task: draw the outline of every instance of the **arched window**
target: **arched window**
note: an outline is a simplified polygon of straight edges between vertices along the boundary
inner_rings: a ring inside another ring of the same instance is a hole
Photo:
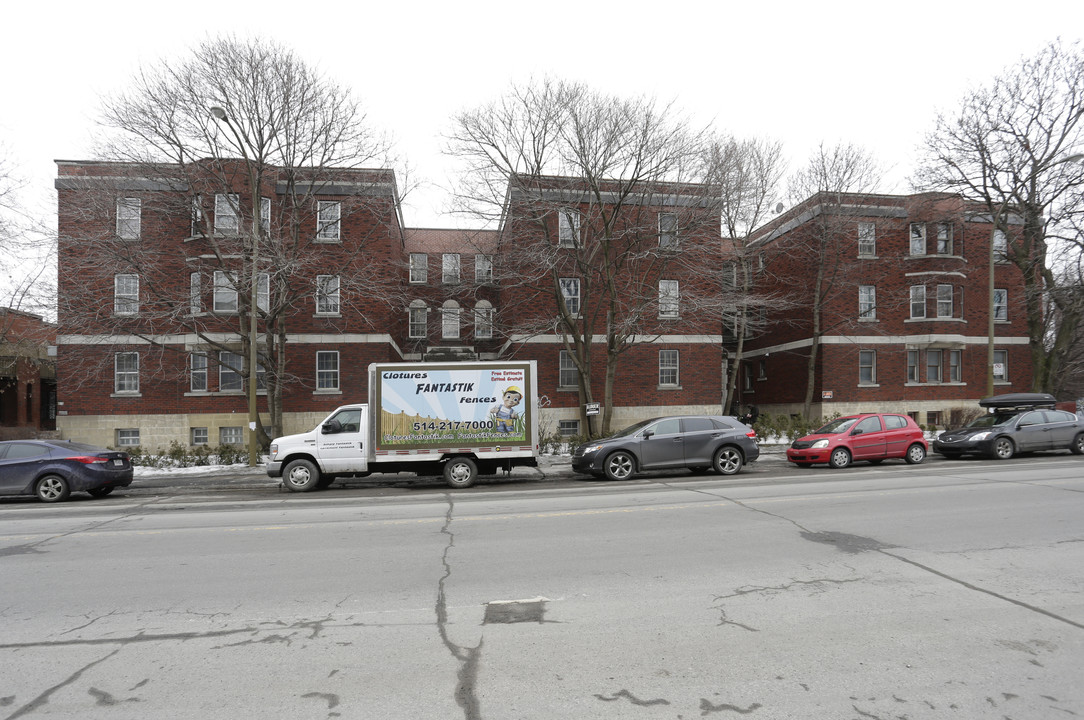
[[[443,304],[442,311],[442,337],[446,339],[456,339],[460,337],[460,307],[458,303],[453,300],[448,300]]]

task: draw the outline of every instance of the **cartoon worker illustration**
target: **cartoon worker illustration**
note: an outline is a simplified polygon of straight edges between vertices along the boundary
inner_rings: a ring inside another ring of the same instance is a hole
[[[491,406],[488,412],[489,419],[494,422],[494,430],[506,434],[514,432],[514,421],[521,415],[514,409],[522,401],[522,393],[518,387],[510,386],[503,391],[502,402]]]

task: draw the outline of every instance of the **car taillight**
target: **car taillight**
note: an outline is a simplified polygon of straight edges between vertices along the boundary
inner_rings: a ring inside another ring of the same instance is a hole
[[[753,430],[745,434],[747,435],[745,436],[755,439],[757,435],[756,431],[754,430]]]
[[[96,464],[101,463],[103,464],[111,461],[112,458],[96,456],[73,456],[66,459],[86,464]]]

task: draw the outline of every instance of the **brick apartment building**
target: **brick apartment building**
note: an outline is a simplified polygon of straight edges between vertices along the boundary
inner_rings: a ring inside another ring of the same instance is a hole
[[[59,251],[58,426],[66,437],[110,446],[243,443],[248,416],[242,351],[249,333],[246,310],[255,298],[261,354],[257,402],[262,421],[274,434],[307,431],[335,407],[367,396],[367,367],[371,362],[535,359],[548,432],[586,433],[582,376],[567,342],[570,329],[590,346],[591,400],[604,398],[606,327],[619,323],[622,352],[613,386],[613,428],[661,413],[718,412],[723,398],[724,336],[716,302],[724,262],[717,218],[695,186],[657,186],[619,197],[616,188],[590,190],[573,178],[538,178],[510,187],[498,230],[405,229],[393,173],[386,170],[331,170],[318,179],[267,168],[255,179],[236,161],[205,161],[185,168],[58,160]],[[844,280],[828,299],[815,390],[823,413],[880,406],[920,413],[920,420],[983,395],[986,304],[983,300],[991,229],[951,198],[875,196],[846,212]],[[746,343],[740,402],[776,412],[797,412],[804,393],[809,331],[797,305],[779,312],[791,320]],[[797,247],[824,203],[814,197],[758,231],[755,242],[763,257],[762,285],[776,283],[797,299],[808,285],[809,265]],[[1012,266],[998,265],[998,353],[1005,391],[1025,387],[1030,370],[1021,319],[1012,304],[1022,288]],[[269,237],[255,267],[245,265],[244,227]],[[270,417],[269,378],[281,379],[281,418]],[[616,302],[598,287],[605,282],[617,288]],[[930,379],[935,356],[940,379]]]
[[[808,361],[813,341],[814,311],[819,286],[821,334],[812,385],[814,414],[827,415],[885,408],[908,412],[919,422],[938,425],[948,424],[952,408],[971,407],[986,394],[989,312],[994,311],[995,393],[1025,391],[1030,387],[1031,365],[1023,301],[1023,282],[1019,268],[1001,260],[995,263],[993,308],[988,287],[991,242],[996,259],[1007,238],[995,230],[980,207],[965,205],[957,196],[942,194],[837,196],[825,193],[810,198],[753,233],[751,245],[759,255],[758,286],[781,292],[790,302],[768,314],[769,332],[746,342],[739,391],[742,405],[756,405],[764,413],[800,413],[807,389]],[[818,257],[825,259],[818,287]]]
[[[33,314],[10,308],[0,308],[0,439],[23,436],[29,431],[56,429],[56,373],[54,353],[56,337],[56,326]]]

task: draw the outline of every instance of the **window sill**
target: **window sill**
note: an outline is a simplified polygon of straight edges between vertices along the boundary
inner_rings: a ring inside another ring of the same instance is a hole
[[[875,254],[860,254],[856,257],[861,260],[878,260],[879,256]]]
[[[908,382],[903,386],[908,387],[966,387],[967,383],[963,382],[927,382],[923,383],[917,382]]]
[[[675,321],[681,319],[680,315],[659,315],[658,318],[660,320]]]
[[[313,395],[343,395],[342,391],[339,389],[317,389],[313,391]]]
[[[312,318],[341,318],[343,314],[339,313],[315,313]]]
[[[856,320],[860,323],[878,323],[881,321],[877,318],[873,317],[860,317]]]
[[[919,318],[911,317],[904,320],[905,323],[931,322],[946,323],[956,323],[967,324],[968,321],[962,318],[955,318],[943,317],[939,318],[935,317],[930,318],[926,317]]]
[[[578,386],[558,386],[557,389],[558,392],[578,392],[579,388]]]
[[[183,394],[184,397],[244,397],[248,394],[243,390],[227,390],[225,391],[191,391]],[[261,396],[266,397],[267,393],[265,389],[258,389],[256,394],[259,398]]]
[[[856,384],[858,388],[879,388],[881,384],[877,383],[861,383]]]
[[[314,244],[325,244],[327,245],[342,244],[342,240],[338,238],[316,238],[313,240]]]
[[[111,393],[110,397],[115,398],[141,398],[142,396],[141,392],[135,391],[137,392],[117,392]]]
[[[657,386],[657,391],[679,391],[684,389],[681,385],[665,385],[661,384]]]

